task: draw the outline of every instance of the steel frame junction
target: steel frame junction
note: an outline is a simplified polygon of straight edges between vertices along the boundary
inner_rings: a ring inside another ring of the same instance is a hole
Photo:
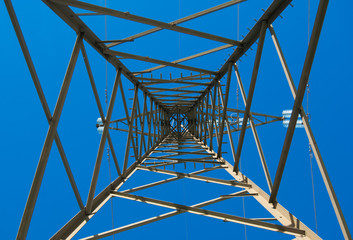
[[[49,127],[18,232],[17,239],[26,239],[27,234],[52,145],[55,142],[63,162],[80,210],[75,216],[53,235],[51,239],[70,239],[113,197],[129,199],[172,209],[170,212],[151,218],[90,236],[82,239],[99,239],[183,213],[187,212],[292,235],[299,239],[322,239],[277,202],[277,196],[298,116],[302,120],[324,182],[345,239],[352,239],[331,183],[302,105],[304,95],[329,0],[320,0],[301,75],[298,90],[295,86],[272,24],[292,1],[288,0],[274,0],[245,37],[238,41],[179,26],[179,24],[242,2],[245,0],[233,0],[177,20],[167,23],[75,0],[42,0],[50,8],[77,33],[77,37],[53,114],[49,109],[23,35],[10,0],[4,0],[49,124]],[[63,107],[78,56],[81,51],[102,121],[103,129],[87,200],[85,204],[81,198],[62,145],[57,129]],[[269,30],[294,99],[294,104],[275,178],[271,179],[259,138],[256,127],[278,121],[282,121],[282,117],[252,112],[251,108],[265,37]],[[112,50],[115,46],[165,29],[216,41],[226,45],[170,62]],[[130,194],[134,192],[184,178],[241,188],[236,192],[190,206]],[[100,40],[79,16],[90,14],[110,16],[153,26],[152,29],[121,40]],[[86,42],[117,70],[107,112],[103,111],[90,64],[85,48]],[[246,129],[251,129],[258,150],[268,187],[268,194],[239,171],[239,165]],[[252,219],[203,209],[205,206],[239,196],[253,197],[274,217],[271,219]],[[193,67],[181,63],[231,47],[236,48],[218,71]],[[96,194],[96,186],[106,143],[110,148],[118,177],[100,193]],[[236,62],[258,41],[249,90],[245,92]],[[121,191],[121,186],[137,171],[146,171],[173,176],[168,179]],[[239,84],[245,110],[227,108],[229,96],[232,91],[229,86],[233,75]],[[143,75],[165,67],[169,67],[191,71],[190,75],[167,79],[148,77]],[[124,157],[119,161],[110,135],[113,130],[127,132],[127,138]],[[132,72],[122,63],[123,59],[133,59],[158,65],[140,72]],[[126,117],[121,119],[113,120],[112,114],[118,89],[121,93]],[[129,112],[123,88],[123,76],[134,85],[133,103]],[[173,166],[188,163],[204,167],[199,171],[187,173],[175,171]],[[223,140],[227,134],[234,163],[229,163],[222,155]],[[200,174],[218,170],[225,170],[234,180],[227,180],[209,177]],[[229,114],[234,113],[242,116],[242,124],[229,122]],[[237,146],[233,145],[232,132],[240,132]],[[83,14],[75,13],[72,7],[90,12]],[[226,83],[223,87],[219,81],[226,76]],[[140,109],[139,93],[143,94],[142,105]]]

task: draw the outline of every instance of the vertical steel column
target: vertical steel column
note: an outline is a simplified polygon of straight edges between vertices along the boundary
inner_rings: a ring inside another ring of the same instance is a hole
[[[75,44],[63,82],[59,95],[51,121],[49,127],[40,157],[36,171],[29,194],[24,212],[22,218],[17,236],[17,239],[24,239],[26,238],[29,226],[39,192],[46,166],[50,153],[52,145],[54,138],[57,133],[56,131],[60,118],[64,104],[70,84],[73,73],[80,49],[82,42],[83,35],[81,32],[77,37]]]
[[[295,100],[293,107],[292,113],[285,139],[283,146],[282,151],[275,178],[272,191],[270,198],[270,203],[275,203],[284,169],[292,139],[294,132],[300,109],[304,96],[306,87],[310,73],[316,50],[324,19],[328,4],[328,0],[320,0],[320,1],[316,17],[305,60]]]
[[[91,213],[94,195],[96,189],[96,185],[98,180],[102,158],[103,156],[106,139],[108,134],[110,121],[114,107],[114,105],[118,88],[121,77],[120,78],[121,73],[121,69],[118,69],[117,72],[109,104],[106,117],[105,120],[103,132],[101,138],[97,155],[96,161],[92,178],[86,205],[86,213],[89,214]]]
[[[245,135],[246,128],[249,115],[252,101],[255,87],[261,58],[266,32],[267,26],[267,24],[264,20],[261,24],[261,28],[260,32],[259,41],[258,45],[254,64],[251,81],[249,89],[247,103],[246,102],[246,107],[243,119],[243,123],[240,134],[238,144],[236,156],[235,158],[234,169],[235,172],[238,172],[238,167],[241,153],[244,139]]]

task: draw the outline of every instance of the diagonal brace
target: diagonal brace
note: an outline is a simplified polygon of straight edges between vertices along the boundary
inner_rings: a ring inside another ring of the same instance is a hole
[[[233,5],[246,1],[247,0],[232,0],[227,2],[216,6],[202,11],[182,18],[169,23],[174,25],[183,23],[194,19],[208,14],[214,12],[215,12]],[[109,48],[118,45],[127,41],[132,41],[136,39],[159,31],[163,29],[158,27],[134,35],[123,39],[123,41],[121,42],[113,43],[106,46]],[[228,46],[231,47],[231,46],[232,45]]]
[[[128,53],[110,50],[107,50],[103,52],[114,56],[118,56],[123,57],[129,59],[133,59],[141,61],[143,61],[151,63],[160,64],[166,66],[192,71],[210,74],[216,74],[216,72],[204,69],[198,68],[180,64],[175,62],[170,62],[162,60],[151,58],[147,56],[141,56]]]
[[[249,118],[250,124],[256,144],[257,148],[261,161],[262,165],[270,192],[271,192],[272,188],[272,183],[270,174],[267,165],[263,151],[258,134],[254,123],[253,118],[251,113],[249,113]],[[235,63],[234,67],[238,83],[240,89],[244,104],[246,105],[247,99],[246,95],[240,75],[239,70],[236,64]],[[243,121],[243,124],[247,125],[247,123]]]
[[[284,169],[295,128],[296,124],[300,111],[305,92],[305,90],[309,77],[317,46],[319,39],[328,4],[328,0],[320,0],[319,6],[314,24],[312,33],[309,44],[299,84],[298,89],[294,103],[291,117],[287,131],[282,150],[274,182],[272,191],[269,202],[271,203],[275,203]]]
[[[118,87],[121,80],[121,69],[118,69],[117,71],[115,80],[108,108],[107,115],[105,119],[104,128],[101,138],[99,147],[97,155],[96,161],[92,178],[89,192],[87,200],[86,211],[87,214],[90,214],[92,209],[93,200],[99,173],[102,159],[104,151],[104,148],[109,129],[109,125],[113,110],[117,92]]]
[[[138,104],[137,99],[138,93],[138,89],[136,85],[135,88],[133,103],[131,117],[129,123],[129,129],[128,136],[126,144],[124,161],[123,170],[123,175],[126,171],[128,162],[130,147],[134,122],[133,120],[135,115],[136,105]],[[137,155],[135,152],[135,156],[137,157]]]
[[[117,228],[97,234],[85,238],[79,239],[82,240],[87,240],[100,239],[125,231],[152,223],[161,220],[178,215],[187,211],[180,209],[169,212],[159,215],[155,217],[150,218],[130,224]],[[226,196],[229,196],[227,197],[223,196],[193,205],[191,207],[199,208],[207,206],[216,203],[229,199],[231,197],[238,197],[246,195],[244,190]]]
[[[219,135],[219,144],[217,156],[220,157],[221,157],[222,151],[222,143],[223,139],[224,127],[227,115],[227,109],[229,93],[230,84],[231,80],[232,70],[232,63],[229,63],[228,76],[227,75],[226,91],[224,100],[222,95],[221,95],[222,91],[220,91],[219,96],[221,96],[222,102],[223,108],[222,116],[222,120]],[[219,103],[219,106],[221,106],[221,103]],[[220,88],[219,86],[218,91]]]
[[[266,33],[267,25],[267,24],[264,20],[261,25],[260,35],[254,65],[249,89],[248,96],[246,104],[246,107],[243,119],[243,123],[239,138],[238,146],[237,148],[237,152],[234,161],[235,161],[234,166],[234,171],[238,173],[238,167],[244,139],[246,130],[247,124],[246,124],[248,120],[251,106],[257,78],[262,52],[263,47]]]
[[[87,54],[83,43],[81,49],[81,50],[84,60],[89,78],[93,92],[96,102],[99,112],[100,116],[103,121],[104,125],[105,123],[105,118],[103,110],[99,97],[98,93],[93,76],[91,68],[89,63]],[[111,151],[116,168],[119,175],[121,175],[121,173],[117,159],[112,141],[108,130],[107,137],[108,143]]]
[[[301,115],[303,122],[304,127],[308,137],[310,144],[311,145],[319,168],[332,204],[342,231],[346,239],[352,239],[349,229],[340,206],[332,184],[330,179],[322,157],[317,144],[310,126],[308,117],[305,113],[304,108],[301,106],[300,112],[302,113]],[[269,29],[271,33],[273,41],[277,51],[291,91],[294,98],[296,97],[296,93],[297,91],[293,80],[291,75],[283,53],[276,35],[274,29],[270,24]]]
[[[240,45],[242,44],[238,41],[206,33],[187,28],[178,26],[174,25],[176,24],[171,24],[151,19],[131,14],[99,6],[79,1],[69,0],[50,0],[53,2],[83,9],[95,12],[128,20],[150,25],[170,30],[187,34],[204,38],[225,43],[235,45]]]
[[[30,73],[38,95],[48,122],[50,124],[52,117],[48,104],[46,100],[36,71],[32,60],[26,43],[23,35],[17,18],[11,2],[10,0],[6,0],[5,3],[11,20],[19,42],[25,59]],[[56,144],[63,163],[71,185],[73,189],[74,193],[80,209],[83,209],[84,207],[83,203],[76,184],[64,150],[57,131],[54,138]]]
[[[46,166],[50,153],[54,138],[57,133],[56,131],[60,118],[71,80],[82,42],[83,36],[81,32],[77,37],[75,44],[64,79],[55,108],[49,127],[40,157],[35,175],[32,184],[31,188],[21,222],[17,236],[17,239],[25,239],[28,231],[29,226],[39,192]]]
[[[293,235],[302,237],[301,236],[305,235],[305,231],[300,229],[268,223],[260,221],[236,216],[217,212],[208,210],[201,209],[197,207],[185,206],[186,205],[177,204],[155,199],[139,196],[113,191],[110,193],[114,196],[123,198],[142,202],[168,208],[175,209],[192,213],[209,217],[228,221],[242,224],[260,228],[275,231]]]
[[[204,176],[200,176],[195,174],[178,172],[166,170],[150,167],[148,167],[138,166],[137,169],[148,171],[157,172],[165,174],[172,175],[180,177],[188,178],[192,179],[197,180],[214,183],[225,185],[238,187],[245,188],[251,188],[251,185],[233,180],[226,180],[213,178]]]

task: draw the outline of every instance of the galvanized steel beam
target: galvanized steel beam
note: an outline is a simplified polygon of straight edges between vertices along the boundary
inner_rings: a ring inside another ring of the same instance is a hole
[[[250,85],[247,99],[245,112],[243,118],[243,123],[240,135],[238,144],[237,151],[234,161],[235,161],[234,166],[234,171],[236,172],[239,170],[238,167],[244,139],[248,120],[251,106],[254,92],[260,63],[266,32],[267,26],[267,24],[264,20],[261,25],[260,35],[259,42],[256,54],[253,70]]]
[[[52,2],[71,6],[103,14],[120,18],[137,22],[154,26],[161,28],[170,30],[191,35],[212,40],[234,45],[240,45],[240,42],[222,37],[190,29],[184,27],[176,26],[175,24],[171,24],[143,17],[115,10],[79,1],[73,0],[49,0]]]
[[[100,170],[101,163],[104,151],[105,144],[109,129],[109,124],[112,114],[114,107],[117,92],[119,84],[121,80],[121,70],[117,70],[116,76],[108,108],[107,114],[105,120],[104,127],[99,146],[95,165],[88,196],[85,211],[86,209],[86,214],[91,214],[93,205],[94,194],[96,189],[96,185],[97,183]]]
[[[54,138],[57,134],[56,130],[58,125],[71,80],[75,66],[82,42],[83,35],[79,34],[77,37],[66,72],[53,114],[42,150],[35,175],[32,184],[20,225],[16,239],[25,239],[28,231],[29,226],[37,199],[42,181]]]
[[[309,77],[317,46],[326,11],[328,4],[328,0],[320,0],[320,1],[312,33],[310,39],[309,45],[306,56],[299,84],[294,103],[291,117],[287,131],[282,150],[277,170],[275,179],[273,185],[270,201],[272,203],[276,203],[276,198],[283,173],[288,154],[295,128],[298,117],[304,96],[306,87]]]
[[[174,21],[170,22],[170,24],[175,25],[183,23],[197,18],[206,15],[234,5],[243,2],[247,0],[232,0],[227,2],[216,6],[188,16],[182,18]],[[164,28],[159,28],[157,27],[132,36],[130,37],[125,38],[121,41],[132,41],[136,39],[159,31],[163,29]],[[112,47],[120,44],[124,42],[119,42],[117,43],[113,43],[106,46],[110,48]],[[234,45],[229,45],[229,47],[233,46]]]
[[[307,135],[320,171],[322,177],[327,191],[329,195],[332,204],[342,232],[346,240],[351,240],[352,238],[349,229],[344,216],[336,195],[332,184],[330,179],[322,157],[310,126],[308,117],[305,112],[304,108],[301,106],[300,108],[301,116],[305,130]],[[297,91],[292,77],[285,59],[277,37],[275,33],[274,28],[270,24],[269,29],[271,33],[273,41],[280,59],[286,78],[294,99],[296,98]]]

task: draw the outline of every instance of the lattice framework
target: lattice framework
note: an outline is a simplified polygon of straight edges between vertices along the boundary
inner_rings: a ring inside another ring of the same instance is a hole
[[[6,5],[49,124],[49,128],[18,233],[17,239],[25,240],[50,152],[54,141],[58,148],[78,204],[81,210],[61,229],[51,239],[71,239],[99,210],[110,198],[119,197],[174,209],[168,213],[88,237],[83,239],[98,239],[182,213],[187,212],[293,235],[298,239],[322,239],[297,219],[276,200],[290,146],[298,118],[302,119],[304,126],[345,239],[352,239],[340,208],[302,104],[316,50],[328,3],[328,0],[321,0],[318,9],[298,88],[296,89],[272,24],[291,1],[274,1],[244,38],[238,41],[178,26],[182,23],[241,2],[243,0],[234,0],[175,21],[170,23],[166,23],[74,0],[42,0],[78,34],[53,115],[51,114],[10,0],[5,0]],[[57,131],[59,121],[77,59],[81,51],[102,122],[103,129],[89,192],[86,204],[82,201]],[[275,178],[272,182],[256,127],[278,121],[283,121],[282,117],[252,112],[251,108],[261,56],[267,30],[269,30],[294,99],[294,105]],[[112,47],[153,33],[165,29],[225,43],[226,45],[170,62],[113,50]],[[179,180],[185,178],[242,188],[237,192],[194,205],[188,206],[130,194],[136,191]],[[81,19],[80,15],[101,14],[120,18],[154,26],[157,28],[120,40],[100,40]],[[84,42],[90,45],[117,70],[108,107],[105,115],[98,93]],[[253,197],[274,217],[270,219],[252,219],[201,209],[207,205],[240,196]],[[238,170],[245,135],[247,128],[252,130],[268,187],[268,194]],[[228,48],[236,46],[235,50],[218,71],[189,66],[180,63]],[[106,141],[111,151],[118,177],[100,193],[95,193]],[[257,40],[258,42],[253,70],[249,90],[246,95],[236,62],[252,47]],[[121,186],[138,170],[166,174],[174,177],[168,179],[120,191]],[[143,74],[167,67],[191,71],[191,75],[168,79],[147,77]],[[233,91],[229,86],[233,75],[237,80],[246,110],[228,108],[229,94]],[[111,130],[128,132],[123,161],[118,159],[111,136]],[[123,64],[122,59],[133,59],[160,65],[140,72],[132,72]],[[134,85],[134,95],[130,113],[124,94],[122,75]],[[113,120],[112,114],[119,88],[122,96],[125,118]],[[201,164],[204,169],[189,173],[175,171],[173,166],[186,163]],[[199,175],[214,170],[226,170],[234,180],[226,180]],[[222,148],[225,135],[227,134],[234,163],[229,162],[222,157]],[[240,136],[236,147],[231,133],[239,131]],[[87,10],[92,13],[79,14],[73,11],[70,7]],[[230,123],[229,118],[231,113],[237,113],[236,123]],[[227,79],[222,89],[220,81],[225,75]],[[143,99],[139,99],[139,92],[142,92]],[[277,220],[279,224],[267,222]]]

